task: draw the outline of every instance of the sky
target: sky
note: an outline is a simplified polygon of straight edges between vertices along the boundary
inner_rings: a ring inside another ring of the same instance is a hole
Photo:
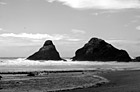
[[[61,57],[73,57],[76,50],[82,47],[86,43],[93,37],[95,37],[103,39],[117,48],[126,50],[132,58],[133,57],[140,56],[140,1],[138,0],[0,0],[0,57],[27,57],[37,51],[42,47],[43,43],[47,40],[52,40],[56,47]]]

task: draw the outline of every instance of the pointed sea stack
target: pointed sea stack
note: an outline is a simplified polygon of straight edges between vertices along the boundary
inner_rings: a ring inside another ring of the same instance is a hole
[[[38,49],[40,50],[27,58],[27,59],[32,60],[62,60],[64,59],[60,58],[60,56],[53,43],[51,40],[47,40],[44,44],[42,48]]]
[[[75,56],[71,59],[74,61],[118,61],[122,62],[120,61],[126,62],[131,61],[131,59],[127,52],[124,50],[120,50],[114,47],[110,44],[101,39],[96,38],[92,38],[91,40],[90,38],[90,41],[84,45],[85,46],[81,48],[76,51]]]

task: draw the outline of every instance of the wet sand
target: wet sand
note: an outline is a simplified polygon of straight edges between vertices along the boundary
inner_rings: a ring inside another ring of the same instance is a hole
[[[49,73],[43,72],[38,74],[37,72],[33,72],[38,75],[34,76],[26,76],[29,75],[22,72],[22,74],[18,74],[6,73],[1,74],[2,78],[3,77],[1,81],[0,79],[0,92],[46,92],[51,91],[71,89],[80,88],[85,88],[93,86],[98,83],[103,83],[108,82],[107,80],[102,77],[98,76],[97,76],[95,71],[83,71],[85,72],[79,71],[65,71],[55,72],[56,71]]]
[[[126,70],[124,71],[114,71],[106,73],[99,74],[99,75],[104,77],[108,79],[110,82],[106,84],[97,86],[98,87],[93,87],[81,89],[77,89],[64,91],[58,91],[61,92],[140,92],[140,70]]]
[[[110,70],[106,71],[87,71],[83,72],[81,71],[73,72],[75,71],[69,72],[56,72],[46,73],[42,75],[30,77],[25,74],[4,74],[3,73],[4,77],[0,82],[0,92],[49,92],[53,92],[57,90],[60,90],[56,92],[140,92],[140,70],[125,70],[113,71]],[[106,81],[102,79],[103,78],[107,79]],[[108,79],[109,81],[108,83],[107,81]]]

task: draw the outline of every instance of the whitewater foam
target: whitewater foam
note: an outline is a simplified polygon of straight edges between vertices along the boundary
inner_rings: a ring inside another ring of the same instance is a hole
[[[28,60],[24,58],[19,58],[17,59],[7,59],[1,60],[0,65],[0,71],[21,71],[38,70],[87,70],[104,69],[112,69],[117,70],[115,69],[120,69],[120,70],[125,68],[126,69],[140,69],[140,63],[138,62],[128,62],[130,63],[122,62],[114,62],[116,61],[108,62],[103,62],[93,61],[95,62],[91,61],[72,61],[71,59],[67,59],[67,61],[56,61],[48,60],[50,61],[35,60],[37,61],[32,60]]]

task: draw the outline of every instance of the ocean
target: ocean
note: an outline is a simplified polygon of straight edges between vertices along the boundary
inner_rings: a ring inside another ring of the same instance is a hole
[[[65,59],[68,61],[50,61],[52,60],[46,61],[41,61],[27,60],[26,58],[12,57],[8,57],[4,58],[0,58],[0,72],[18,72],[35,71],[58,71],[75,70],[90,70],[105,69],[109,69],[113,70],[120,69],[140,69],[140,63],[138,62],[118,62],[114,61],[110,62],[91,61],[73,61],[70,59]]]

